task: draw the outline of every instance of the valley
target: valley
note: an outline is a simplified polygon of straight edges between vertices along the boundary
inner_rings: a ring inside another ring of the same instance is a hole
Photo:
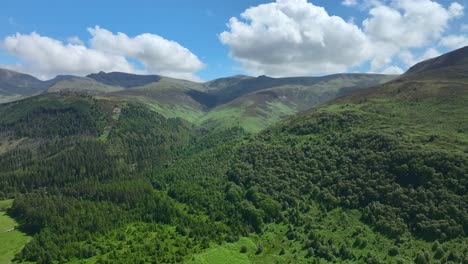
[[[6,103],[0,104],[0,204],[0,231],[18,227],[13,231],[0,234],[1,261],[23,263],[374,263],[468,263],[468,46],[419,63],[402,75],[340,74],[318,77],[273,78],[265,76],[253,77],[241,75],[199,83],[159,76],[101,72],[84,77],[64,76],[45,82],[7,71],[8,78],[0,79],[0,94]]]
[[[42,93],[81,93],[94,95],[102,99],[141,103],[146,105],[160,114],[167,118],[180,118],[197,125],[214,128],[240,126],[250,132],[257,132],[292,114],[317,106],[338,96],[355,89],[362,89],[385,82],[397,77],[393,75],[361,74],[340,74],[321,77],[275,78],[264,76],[255,77],[243,76],[236,76],[218,79],[204,83],[198,83],[155,75],[149,76],[115,72],[91,74],[86,77],[66,76],[59,76],[47,81],[41,81],[31,76],[4,70],[6,77],[5,83],[14,82],[16,78],[22,80],[25,92],[18,94],[11,93],[4,95],[0,94],[0,101],[11,101]],[[9,90],[20,91],[15,86],[11,86]],[[30,83],[30,79],[35,81]]]

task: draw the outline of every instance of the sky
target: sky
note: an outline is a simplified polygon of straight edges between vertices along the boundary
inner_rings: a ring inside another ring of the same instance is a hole
[[[297,76],[315,76],[343,72],[400,74],[417,62],[468,45],[468,20],[465,14],[468,0],[335,0],[272,0],[268,1],[254,0],[154,0],[110,1],[82,0],[78,1],[64,0],[2,0],[0,15],[0,67],[31,74],[42,79],[49,79],[62,74],[84,75],[101,71],[119,71],[143,74],[155,74],[196,81],[204,81],[240,74],[255,76],[266,75],[274,77]]]

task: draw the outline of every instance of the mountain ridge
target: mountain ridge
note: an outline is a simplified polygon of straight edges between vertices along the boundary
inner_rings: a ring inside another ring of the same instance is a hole
[[[239,75],[217,79],[203,83],[199,83],[155,75],[142,75],[117,72],[100,72],[83,77],[68,75],[60,75],[50,80],[44,81],[36,80],[37,93],[82,93],[95,95],[103,98],[116,99],[143,103],[167,117],[180,117],[199,126],[212,127],[221,124],[227,127],[233,124],[239,124],[252,132],[256,132],[287,116],[316,106],[344,93],[357,89],[361,89],[388,81],[396,77],[391,75],[363,74],[339,74],[317,77],[296,77],[276,78],[265,76],[254,77],[243,75]],[[4,97],[4,101],[10,101],[29,96],[25,95]]]
[[[468,63],[468,46],[464,47],[439,56],[434,58],[429,59],[418,63],[408,69],[403,76],[418,73],[449,67],[453,67],[462,66],[466,67]]]
[[[102,94],[51,92],[0,105],[0,198],[15,199],[7,213],[20,224],[18,229],[33,237],[14,258],[16,262],[61,263],[239,263],[239,259],[247,263],[465,263],[468,258],[467,244],[468,224],[468,123],[468,79],[464,64],[415,73],[366,89],[358,89],[365,80],[347,76],[335,77],[310,86],[284,85],[242,94],[232,101],[213,108],[210,113],[218,119],[203,120],[213,126],[197,126],[180,118],[167,118],[158,111],[175,111],[171,107],[183,105],[204,113],[201,102],[204,86],[187,87],[187,82],[165,79],[140,87]],[[254,134],[246,133],[244,129],[224,127],[217,120],[234,121],[230,116],[245,110],[255,115],[238,115],[254,125],[273,119],[271,109],[284,114],[292,109],[291,101],[283,102],[285,96],[303,98],[308,94],[312,102],[322,96],[328,99],[316,107],[287,117]],[[194,114],[190,108],[181,108],[177,114]],[[161,107],[161,101],[171,106]]]

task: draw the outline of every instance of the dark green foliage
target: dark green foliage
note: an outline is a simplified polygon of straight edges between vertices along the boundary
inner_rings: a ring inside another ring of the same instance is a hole
[[[254,253],[258,255],[262,253],[263,253],[264,247],[263,249],[263,245],[259,244],[257,247],[256,253]]]
[[[388,254],[390,256],[395,256],[399,254],[399,252],[398,247],[393,247],[389,249]]]
[[[377,122],[383,116],[376,116],[382,109],[366,109],[367,105],[353,111],[313,111],[251,136],[236,128],[228,130],[198,130],[178,119],[167,119],[140,105],[97,100],[87,96],[69,95],[46,95],[29,99],[27,107],[17,103],[0,106],[0,134],[8,144],[0,146],[0,196],[16,199],[8,213],[19,221],[21,229],[35,236],[17,256],[17,260],[43,263],[64,262],[92,257],[99,263],[173,263],[187,261],[187,257],[224,242],[236,242],[242,236],[250,236],[258,246],[256,252],[245,256],[262,260],[278,250],[281,258],[314,263],[386,263],[403,262],[430,263],[434,261],[460,263],[466,259],[467,252],[459,250],[464,245],[447,248],[457,241],[466,242],[468,211],[468,158],[465,152],[440,145],[445,136],[435,132],[407,130],[410,125],[395,126],[388,120]],[[270,243],[271,228],[278,228],[281,242]],[[432,248],[414,238],[436,241]],[[240,253],[247,253],[248,247],[239,247]],[[463,135],[456,139],[463,144]],[[385,239],[386,248],[379,244]]]
[[[426,239],[435,239],[444,236],[452,238],[465,234],[467,225],[468,206],[466,196],[468,161],[464,156],[437,150],[428,151],[402,143],[397,134],[375,132],[357,133],[349,132],[350,124],[359,123],[359,117],[348,114],[336,116],[329,114],[319,116],[310,123],[308,119],[296,121],[294,125],[288,127],[289,131],[300,134],[308,134],[301,138],[283,132],[284,128],[260,134],[257,139],[241,146],[228,172],[228,176],[231,181],[246,189],[253,188],[274,198],[284,208],[295,204],[305,196],[309,195],[320,202],[329,209],[339,206],[364,209],[363,220],[375,226],[377,230],[390,236],[396,238],[409,230]],[[430,203],[433,209],[427,208]]]
[[[99,253],[94,248],[83,241],[91,242],[98,235],[103,235],[126,224],[137,221],[169,223],[180,226],[189,226],[192,235],[211,237],[213,233],[220,232],[217,225],[207,225],[203,220],[191,217],[179,210],[166,194],[156,194],[150,182],[142,176],[142,170],[150,168],[149,164],[160,164],[172,158],[189,139],[190,128],[178,120],[167,119],[138,105],[125,105],[117,120],[112,120],[110,109],[114,108],[110,102],[101,102],[86,96],[72,95],[48,95],[29,99],[24,102],[11,103],[0,107],[0,112],[7,113],[0,118],[0,132],[7,133],[13,138],[32,137],[37,143],[31,147],[17,148],[0,155],[0,190],[4,196],[16,198],[9,213],[20,222],[22,230],[35,236],[33,240],[17,255],[17,260],[25,260],[49,263],[53,260],[69,260],[75,258],[89,258]],[[99,138],[105,127],[110,130],[106,140]],[[201,238],[193,244],[202,243]]]
[[[105,117],[101,111],[97,100],[86,96],[64,96],[48,95],[44,96],[35,97],[3,105],[0,109],[0,132],[14,132],[16,137],[31,137],[35,138],[39,137],[46,138],[63,137],[77,135],[90,135],[94,136],[99,135],[103,131],[105,124]]]
[[[246,246],[241,246],[240,251],[240,253],[247,253],[248,249]]]
[[[445,252],[442,247],[438,247],[435,251],[434,256],[435,259],[441,259],[445,254]]]
[[[189,136],[190,128],[179,119],[167,119],[158,114],[153,112],[145,107],[137,105],[130,105],[123,109],[119,121],[110,132],[108,139],[114,150],[125,154],[124,156],[126,163],[137,165],[138,170],[148,170],[172,158],[174,154],[180,147],[188,142]]]
[[[414,259],[415,264],[425,264],[429,263],[429,259],[426,256],[425,252],[420,252],[417,256],[415,260]]]

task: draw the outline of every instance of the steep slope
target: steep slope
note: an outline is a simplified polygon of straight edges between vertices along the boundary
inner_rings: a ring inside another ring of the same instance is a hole
[[[1,91],[5,93],[18,94],[24,95],[31,94],[40,91],[44,88],[43,82],[36,78],[30,75],[24,74],[10,70],[4,69],[0,69],[0,83]]]
[[[143,215],[140,210],[147,210],[144,204],[138,210],[132,201],[154,200],[152,185],[142,176],[143,172],[160,165],[173,158],[177,150],[188,143],[192,128],[180,119],[167,119],[142,105],[120,101],[98,100],[88,95],[73,93],[50,93],[0,105],[0,199],[9,198],[16,198],[9,213],[20,221],[22,231],[35,237],[16,258],[20,261],[30,261],[42,263],[60,259],[70,261],[72,257],[79,257],[88,246],[79,244],[95,235],[119,227],[122,223],[135,221]],[[42,239],[47,240],[46,244],[41,243]],[[159,211],[153,208],[153,212]]]
[[[167,119],[151,110],[148,106],[108,94],[95,96],[72,93],[50,93],[0,106],[0,196],[15,199],[9,212],[33,238],[15,258],[19,262],[174,263],[178,262],[197,263],[411,263],[465,263],[467,258],[468,175],[467,96],[467,73],[461,65],[451,67],[457,75],[446,76],[446,67],[433,71],[434,75],[415,73],[372,88],[354,91],[319,107],[294,116],[254,135],[246,134],[241,128],[196,130],[181,119]],[[131,88],[117,93],[141,89],[138,93],[155,92],[155,99],[167,93],[163,81],[143,87]],[[176,89],[178,95],[189,94],[190,98],[180,97],[178,103],[193,99],[190,93],[206,91],[204,87],[192,90],[180,82]],[[255,92],[259,97],[276,89]]]
[[[419,73],[434,71],[444,70],[444,72],[448,72],[450,68],[456,68],[459,70],[466,70],[468,63],[468,45],[466,47],[453,51],[435,58],[434,58],[418,63],[410,68],[405,74],[408,75]]]
[[[231,101],[244,95],[258,91],[279,87],[288,87],[286,86],[304,88],[311,87],[317,84],[330,83],[335,82],[335,84],[344,88],[351,79],[354,82],[361,81],[360,86],[361,85],[368,87],[380,83],[380,78],[384,82],[390,80],[392,76],[356,74],[338,74],[319,77],[301,77],[279,78],[274,78],[266,76],[252,77],[242,76],[236,76],[212,81],[207,83],[206,86],[210,94],[213,95],[216,101],[216,105],[220,105]],[[362,78],[366,80],[359,80]]]
[[[153,107],[151,108],[167,117],[180,117],[188,121],[207,128],[241,126],[251,132],[256,132],[290,115],[318,105],[350,91],[365,88],[391,80],[396,76],[361,74],[339,74],[321,77],[281,78],[273,78],[262,76],[256,78],[241,75],[214,80],[203,84],[163,77],[157,82],[109,94],[108,96],[121,99],[141,102]]]
[[[200,90],[202,85],[200,84],[188,81],[165,77],[161,77],[158,82],[156,82],[142,86],[111,93],[103,96],[128,101],[142,103],[150,107],[150,108],[168,118],[179,117],[187,121],[194,123],[205,114],[208,109],[204,104],[203,100],[204,93]]]
[[[396,76],[359,74],[340,74],[321,77],[275,78],[265,76],[253,77],[239,75],[231,77],[218,79],[205,83],[198,83],[154,75],[141,75],[118,72],[105,73],[101,72],[82,77],[63,75],[47,81],[40,81],[31,76],[5,71],[4,75],[0,77],[6,87],[0,96],[3,102],[15,100],[35,94],[26,92],[32,91],[36,93],[44,91],[50,92],[95,94],[115,100],[144,103],[165,117],[180,117],[190,122],[207,128],[241,126],[252,132],[257,132],[278,121],[290,115],[318,105],[350,91],[368,87],[390,80]],[[7,92],[12,90],[13,84],[22,94]]]
[[[318,108],[301,113],[234,145],[222,145],[190,155],[156,173],[154,180],[160,186],[165,186],[173,198],[194,207],[199,207],[221,219],[230,218],[232,223],[259,233],[231,244],[214,246],[194,257],[193,263],[203,263],[208,260],[222,259],[217,252],[223,252],[229,261],[243,259],[247,262],[340,263],[463,263],[467,261],[468,209],[468,122],[468,78],[467,64],[460,63],[439,68],[432,66],[430,76],[425,71],[405,75],[398,79],[376,87],[352,92]],[[209,196],[197,195],[195,190],[205,190],[210,186]]]
[[[210,127],[218,126],[227,127],[234,125],[238,125],[243,127],[250,131],[256,132],[269,126],[286,117],[304,110],[312,108],[354,90],[366,88],[392,80],[396,76],[383,75],[361,74],[337,74],[322,77],[282,78],[277,79],[268,77],[248,78],[241,79],[232,86],[226,86],[218,90],[209,92],[216,98],[223,96],[231,97],[238,93],[236,98],[211,110],[207,115],[198,122]]]
[[[30,75],[24,74],[10,70],[4,69],[0,69],[0,103],[15,100],[22,97],[27,96],[33,95],[41,92],[47,89],[47,86],[43,82],[36,78]]]

